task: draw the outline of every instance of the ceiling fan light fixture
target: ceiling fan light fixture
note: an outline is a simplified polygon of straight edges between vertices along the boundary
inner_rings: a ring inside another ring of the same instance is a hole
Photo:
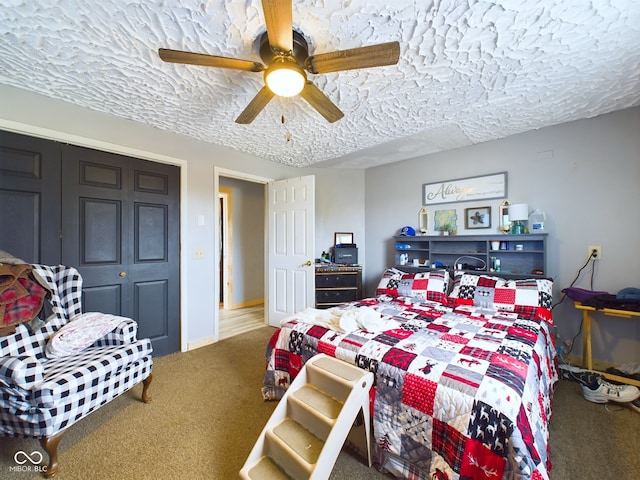
[[[298,95],[303,89],[306,83],[306,75],[304,71],[293,58],[285,57],[280,57],[275,59],[266,71],[264,77],[266,85],[274,94],[284,97],[292,97]]]

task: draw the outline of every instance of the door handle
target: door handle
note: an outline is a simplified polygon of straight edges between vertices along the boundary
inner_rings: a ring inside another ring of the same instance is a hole
[[[303,266],[311,266],[314,264],[310,261],[312,260],[309,260],[302,265]]]
[[[122,270],[119,274],[119,276],[124,278],[125,276],[126,278],[127,273],[123,271]]]

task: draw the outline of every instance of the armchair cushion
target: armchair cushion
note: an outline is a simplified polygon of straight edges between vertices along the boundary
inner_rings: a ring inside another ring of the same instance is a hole
[[[31,400],[32,404],[40,408],[51,408],[63,403],[81,400],[92,402],[103,403],[102,399],[106,394],[106,387],[113,382],[124,382],[120,372],[125,368],[150,355],[152,351],[150,339],[144,339],[129,345],[94,348],[90,348],[75,355],[47,361],[45,374],[43,382],[34,388]]]
[[[105,335],[113,330],[121,323],[127,320],[126,318],[114,315],[95,312],[89,312],[75,316],[65,325],[56,332],[49,340],[46,346],[46,352],[47,358],[52,359],[76,354],[90,346]]]
[[[36,359],[27,355],[21,355],[19,356],[10,356],[0,357],[0,384],[8,387],[17,386],[25,390],[30,390],[36,385],[40,384],[43,380],[44,370],[42,364]]]

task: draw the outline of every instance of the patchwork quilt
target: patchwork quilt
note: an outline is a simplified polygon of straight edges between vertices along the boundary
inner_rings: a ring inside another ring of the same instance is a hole
[[[386,295],[347,304],[341,308],[370,307],[380,312],[383,319],[390,319],[394,328],[378,332],[359,331],[342,333],[292,317],[285,321],[269,342],[263,396],[268,400],[279,399],[305,362],[317,353],[325,353],[374,372],[375,382],[372,391],[372,409],[377,468],[399,478],[432,480],[477,479],[548,479],[551,466],[548,448],[548,425],[550,420],[553,386],[557,379],[555,346],[550,321],[534,314],[528,315],[520,311],[506,311],[460,302],[439,302]]]

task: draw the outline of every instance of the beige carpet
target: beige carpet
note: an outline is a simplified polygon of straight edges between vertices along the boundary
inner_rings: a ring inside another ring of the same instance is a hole
[[[60,470],[56,478],[65,480],[116,479],[154,480],[193,479],[235,479],[256,439],[276,404],[262,401],[260,391],[264,369],[264,350],[273,328],[264,327],[194,351],[155,359],[151,392],[153,403],[146,405],[139,401],[141,386],[111,402],[70,428],[60,444]],[[599,405],[584,401],[577,383],[561,382],[557,387],[551,428],[552,480],[627,479],[640,479],[640,414],[615,404]],[[37,440],[0,437],[0,479],[28,479],[40,477],[32,472],[15,472],[14,454],[19,450],[44,452]],[[364,462],[348,453],[341,453],[330,479],[370,480],[391,478],[367,467]]]

